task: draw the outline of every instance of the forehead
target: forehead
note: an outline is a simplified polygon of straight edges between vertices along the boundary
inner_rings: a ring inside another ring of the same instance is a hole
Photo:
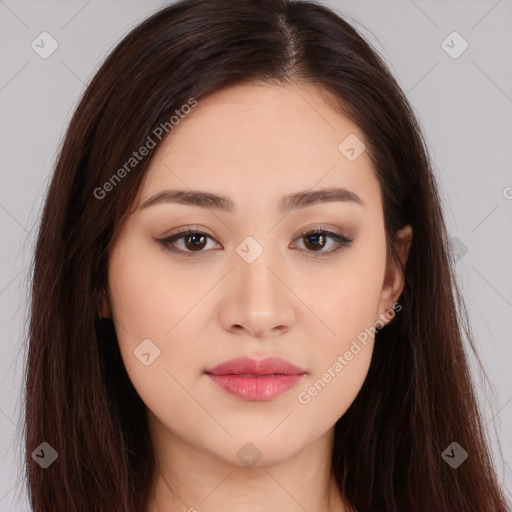
[[[141,191],[139,203],[164,189],[199,189],[231,197],[236,201],[249,201],[252,197],[279,198],[291,192],[336,186],[346,188],[376,204],[380,205],[380,191],[369,156],[364,150],[356,159],[350,160],[343,152],[346,140],[363,144],[364,136],[357,126],[327,102],[325,92],[315,86],[299,85],[280,86],[265,84],[244,84],[227,88],[214,93],[202,100],[174,126],[169,136],[160,144],[149,169]]]

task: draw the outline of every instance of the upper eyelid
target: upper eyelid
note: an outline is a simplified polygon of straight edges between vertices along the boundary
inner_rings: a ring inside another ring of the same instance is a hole
[[[202,234],[207,236],[213,240],[218,243],[215,237],[206,231],[202,228],[188,227],[190,228],[184,228],[180,231],[167,235],[167,234],[156,239],[161,240],[166,240],[170,239],[174,237],[177,239],[183,238],[185,236],[193,234]],[[342,233],[337,233],[333,231],[329,227],[320,225],[321,226],[316,226],[302,230],[295,238],[299,237],[317,232],[321,233],[325,233],[329,235],[336,236],[349,240],[354,240]]]
[[[169,230],[160,237],[158,238],[162,239],[169,238],[173,236],[186,234],[190,232],[204,234],[215,240],[215,236],[210,234],[207,228],[205,228],[199,225],[191,224]],[[349,238],[345,233],[337,233],[333,230],[336,229],[343,231],[340,227],[335,228],[321,222],[318,224],[313,224],[309,227],[304,228],[299,232],[297,236],[303,235],[309,232],[327,232],[337,236]],[[168,234],[169,232],[173,233]]]

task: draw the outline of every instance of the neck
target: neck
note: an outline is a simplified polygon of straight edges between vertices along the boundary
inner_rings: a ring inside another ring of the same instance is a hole
[[[331,472],[331,458],[334,434],[332,429],[300,451],[283,460],[264,465],[259,463],[251,467],[245,467],[189,444],[172,433],[149,412],[149,422],[157,464],[148,512],[223,512],[227,509],[248,512],[261,512],[271,510],[286,512],[305,510],[309,512],[346,512],[350,510],[340,495]]]

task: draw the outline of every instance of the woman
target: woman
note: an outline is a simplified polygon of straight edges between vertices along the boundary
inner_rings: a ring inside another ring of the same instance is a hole
[[[34,512],[85,510],[136,512],[244,510],[373,511],[499,511],[508,507],[492,466],[468,370],[462,335],[467,320],[454,275],[438,193],[421,132],[408,102],[380,58],[351,26],[330,10],[314,3],[279,0],[183,0],[156,13],[129,33],[106,60],[86,90],[70,123],[48,193],[36,247],[26,388],[26,467]]]

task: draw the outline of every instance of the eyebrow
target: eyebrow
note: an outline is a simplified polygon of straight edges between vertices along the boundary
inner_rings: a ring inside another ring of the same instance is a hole
[[[164,190],[148,198],[140,207],[140,210],[157,204],[168,203],[173,203],[205,208],[213,209],[230,213],[235,211],[235,204],[229,197],[203,191],[191,190]],[[281,213],[292,209],[302,209],[316,204],[328,202],[347,202],[355,204],[365,208],[364,203],[358,195],[344,188],[335,187],[337,188],[327,188],[311,191],[302,191],[289,194],[283,197],[279,204],[279,210]]]

